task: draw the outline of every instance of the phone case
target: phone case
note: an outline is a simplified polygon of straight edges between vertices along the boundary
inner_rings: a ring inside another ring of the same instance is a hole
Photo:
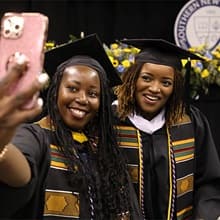
[[[48,17],[40,13],[29,12],[17,13],[9,12],[4,14],[1,20],[0,46],[0,78],[7,74],[7,68],[10,63],[11,57],[17,52],[21,53],[28,58],[28,69],[18,82],[10,89],[10,93],[15,92],[20,89],[22,89],[31,84],[36,78],[36,76],[42,72],[44,60],[44,52],[45,44],[47,39],[48,25]]]

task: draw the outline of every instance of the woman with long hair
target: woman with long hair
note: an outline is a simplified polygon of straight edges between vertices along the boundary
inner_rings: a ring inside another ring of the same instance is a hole
[[[26,193],[25,197],[18,197],[18,201],[25,205],[19,214],[29,219],[41,219],[42,213],[45,219],[137,219],[141,218],[129,178],[125,163],[118,147],[113,126],[113,117],[111,107],[110,85],[114,86],[120,83],[120,79],[111,64],[96,34],[94,34],[79,40],[66,44],[47,52],[45,56],[45,70],[53,76],[47,94],[47,114],[41,119],[35,123],[22,125],[17,131],[12,143],[23,152],[27,159],[32,172],[32,178],[26,187],[21,190]]]
[[[203,59],[173,44],[161,39],[127,39],[122,42],[130,44],[141,49],[139,54],[135,57],[135,62],[122,76],[123,83],[116,88],[117,100],[112,104],[118,120],[117,124],[118,142],[126,158],[129,170],[139,198],[139,204],[146,219],[165,219],[169,220],[176,219],[217,219],[220,214],[220,165],[219,160],[207,119],[200,111],[189,103],[189,96],[187,95],[190,91],[184,89],[189,87],[189,63],[187,63],[185,80],[180,71],[182,66],[181,59]]]

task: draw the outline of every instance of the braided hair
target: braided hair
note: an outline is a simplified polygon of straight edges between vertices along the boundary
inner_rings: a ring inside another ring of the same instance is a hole
[[[59,146],[59,150],[64,154],[67,159],[67,165],[70,171],[70,184],[74,184],[78,181],[84,182],[92,187],[95,210],[95,219],[115,219],[118,214],[126,212],[130,210],[128,187],[128,178],[126,170],[126,166],[117,144],[115,132],[113,125],[113,116],[111,108],[111,96],[108,89],[108,83],[105,71],[96,60],[86,56],[75,56],[66,61],[59,66],[54,76],[48,91],[47,99],[48,109],[48,113],[52,122],[55,136]],[[94,140],[98,139],[96,156],[98,175],[90,170],[79,157],[77,153],[77,143],[72,139],[71,130],[63,121],[59,113],[57,105],[57,100],[58,92],[65,68],[78,64],[88,66],[94,69],[98,72],[100,81],[101,90],[99,111],[96,117],[87,125],[83,131],[92,143],[91,145],[95,145]]]
[[[134,64],[129,68],[127,70],[122,76],[123,84],[118,86],[115,90],[115,92],[118,98],[118,105],[117,110],[119,118],[123,120],[129,115],[134,114],[136,110],[137,112],[137,106],[134,97],[135,97],[136,83],[140,73],[142,67],[144,63],[142,62],[137,62]],[[173,91],[166,104],[166,119],[167,125],[175,124],[180,118],[182,118],[185,112],[185,106],[183,97],[184,91],[184,79],[182,75],[179,70],[175,69],[174,68],[175,73],[174,74],[174,86]]]

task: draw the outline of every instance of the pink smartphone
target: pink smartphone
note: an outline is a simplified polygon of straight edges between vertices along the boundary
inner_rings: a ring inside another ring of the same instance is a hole
[[[30,12],[17,13],[9,12],[4,14],[1,20],[0,45],[0,78],[7,74],[7,68],[10,63],[11,58],[18,52],[26,56],[28,60],[28,69],[18,82],[10,90],[10,94],[15,93],[19,90],[23,89],[31,84],[42,71],[43,67],[44,59],[44,52],[45,44],[47,39],[48,27],[48,17],[40,13]],[[24,107],[29,108],[31,107],[31,101]],[[39,94],[35,94],[34,98],[35,100]]]

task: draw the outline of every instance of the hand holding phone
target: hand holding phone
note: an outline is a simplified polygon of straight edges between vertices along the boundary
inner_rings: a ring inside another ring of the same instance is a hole
[[[9,95],[30,86],[33,81],[36,80],[37,76],[42,72],[44,60],[44,53],[45,43],[47,38],[48,24],[48,17],[40,13],[16,13],[10,12],[4,14],[1,21],[0,46],[0,79],[6,75],[8,69],[12,62],[20,56],[22,59],[22,55],[27,61],[27,67],[17,82],[13,84],[9,90]],[[31,100],[29,103],[23,107],[27,108],[31,108]],[[34,95],[33,99],[37,99],[38,93]]]

